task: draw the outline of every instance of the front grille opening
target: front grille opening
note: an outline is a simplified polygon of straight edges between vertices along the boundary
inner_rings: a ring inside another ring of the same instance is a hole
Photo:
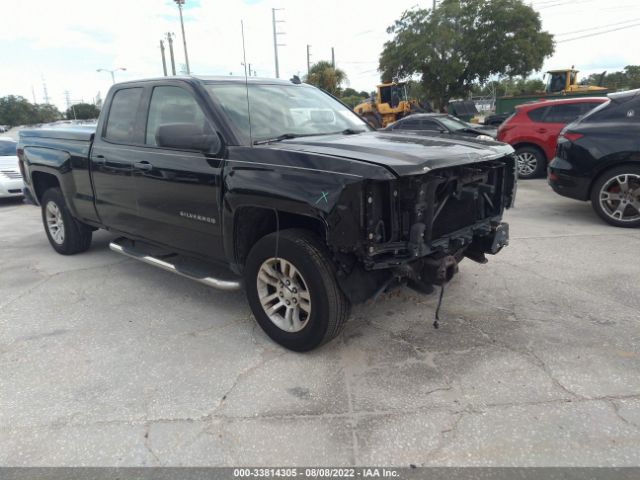
[[[438,186],[435,197],[435,208],[431,238],[437,238],[456,231],[486,219],[500,214],[503,206],[502,202],[504,171],[504,163],[491,163],[487,165],[453,169],[451,176]]]

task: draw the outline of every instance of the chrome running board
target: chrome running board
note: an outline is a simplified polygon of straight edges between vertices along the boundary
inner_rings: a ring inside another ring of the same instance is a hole
[[[172,263],[144,251],[144,248],[136,248],[137,244],[146,245],[141,242],[136,242],[123,238],[118,238],[109,244],[109,248],[115,252],[179,275],[220,290],[232,291],[241,289],[242,285],[240,280],[231,278],[227,279],[223,279],[212,276],[213,268],[203,268],[202,261],[195,265],[193,261],[176,262]],[[188,260],[184,257],[175,255],[176,260]],[[233,275],[229,273],[230,278]]]

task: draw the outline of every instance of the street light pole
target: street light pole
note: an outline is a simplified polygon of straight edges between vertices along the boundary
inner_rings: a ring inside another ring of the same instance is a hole
[[[115,84],[115,72],[118,71],[126,71],[126,68],[124,67],[118,67],[120,68],[112,69],[103,69],[101,68],[96,70],[96,72],[109,72],[113,81],[111,82]]]
[[[187,47],[185,33],[183,18],[182,7],[186,0],[174,0],[177,5],[178,5],[180,17],[181,26],[183,43],[185,58],[186,68],[187,74],[190,74],[190,68],[187,50]]]

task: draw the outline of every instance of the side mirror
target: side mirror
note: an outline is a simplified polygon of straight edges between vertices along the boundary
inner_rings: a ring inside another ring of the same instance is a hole
[[[208,128],[205,130],[202,125],[187,123],[164,124],[157,128],[155,136],[157,145],[161,147],[173,148],[183,150],[195,150],[210,153],[217,153],[221,151],[223,146],[219,135]]]

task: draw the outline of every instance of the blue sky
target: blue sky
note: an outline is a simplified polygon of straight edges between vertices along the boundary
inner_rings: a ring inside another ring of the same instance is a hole
[[[33,100],[32,88],[39,103],[43,101],[43,76],[51,100],[61,108],[66,108],[64,91],[70,91],[71,101],[92,100],[99,91],[103,98],[112,82],[109,73],[98,73],[95,69],[125,67],[126,71],[116,73],[117,79],[122,80],[162,75],[159,41],[166,32],[175,32],[175,52],[178,69],[184,62],[177,6],[172,0],[22,0],[3,4],[3,27],[0,31],[0,41],[3,45],[0,81],[0,95],[17,94]],[[415,5],[430,7],[431,0],[396,0],[392,2],[372,0],[185,0],[185,26],[192,70],[200,74],[237,75],[243,73],[240,20],[244,20],[248,61],[260,76],[274,77],[274,66],[271,21],[271,8],[285,8],[277,13],[284,22],[280,27],[286,32],[281,41],[287,45],[280,48],[281,77],[306,73],[306,45],[311,44],[311,62],[330,58],[331,46],[335,47],[337,65],[347,73],[351,87],[361,90],[372,90],[378,81],[377,60],[383,44],[389,38],[385,30],[405,10]],[[621,68],[628,64],[640,64],[640,49],[634,47],[640,28],[636,27],[573,42],[559,43],[554,56],[545,62],[545,69],[575,66],[585,74]],[[555,34],[594,28],[586,33],[602,31],[602,26],[640,18],[640,2],[635,0],[611,0],[605,3],[595,0],[532,0],[532,5],[540,11],[545,29]],[[564,34],[557,39],[572,38]]]

